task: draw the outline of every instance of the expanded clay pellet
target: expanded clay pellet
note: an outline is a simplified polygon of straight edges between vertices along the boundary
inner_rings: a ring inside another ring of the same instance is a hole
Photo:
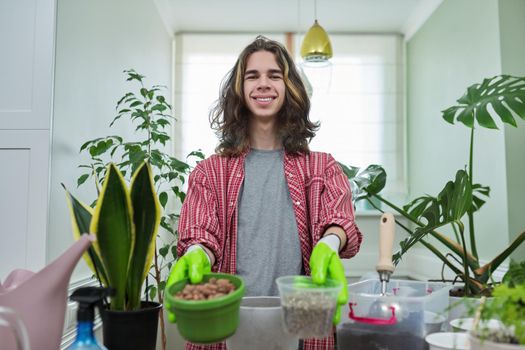
[[[225,279],[210,278],[210,279],[207,283],[195,284],[187,284],[181,291],[177,292],[174,296],[185,300],[207,300],[217,298],[228,294],[234,291],[235,287],[229,280]]]

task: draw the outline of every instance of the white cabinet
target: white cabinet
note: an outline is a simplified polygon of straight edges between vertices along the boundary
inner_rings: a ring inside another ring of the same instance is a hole
[[[55,0],[1,0],[0,6],[0,205],[0,279],[4,279],[7,272],[15,268],[24,268],[36,270],[44,266],[46,261],[46,249],[50,144],[53,86],[54,39],[56,4]]]
[[[0,278],[4,279],[7,273],[15,268],[26,268],[32,270],[37,270],[46,264],[46,235],[48,204],[49,156],[49,130],[0,130],[0,242]]]

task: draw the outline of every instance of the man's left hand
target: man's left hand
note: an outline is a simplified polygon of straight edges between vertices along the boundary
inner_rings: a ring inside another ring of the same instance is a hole
[[[345,304],[348,300],[348,290],[347,283],[342,262],[337,253],[324,242],[317,243],[312,252],[310,259],[310,263],[311,275],[314,283],[319,284],[324,284],[327,277],[334,280],[338,281],[342,284],[342,288],[338,296],[336,312],[333,319],[334,326],[339,323],[341,316],[341,306]]]

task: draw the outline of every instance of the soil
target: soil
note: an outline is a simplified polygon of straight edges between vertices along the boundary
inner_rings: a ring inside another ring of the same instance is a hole
[[[464,297],[465,295],[465,289],[462,287],[453,287],[449,292],[449,296],[456,297]],[[491,297],[492,295],[492,289],[493,288],[489,287],[483,290],[482,290],[480,294],[478,295],[470,295],[470,297],[479,298],[483,296],[487,297]]]
[[[354,350],[424,350],[428,349],[428,346],[423,338],[415,336],[414,334],[406,332],[402,333],[388,333],[380,335],[376,333],[358,332],[354,330],[346,336],[344,330],[341,337],[338,332],[337,340],[338,350],[345,350],[349,349]]]
[[[338,327],[336,340],[338,350],[427,350],[428,346],[424,339],[424,330],[421,315],[411,315],[402,322],[392,325],[373,325],[361,323],[347,323]]]

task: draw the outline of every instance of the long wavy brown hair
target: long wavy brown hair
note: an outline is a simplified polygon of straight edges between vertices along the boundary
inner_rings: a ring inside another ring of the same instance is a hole
[[[243,92],[246,64],[250,55],[259,51],[267,51],[273,53],[279,66],[283,73],[283,78],[285,85],[285,96],[284,103],[278,114],[277,123],[278,134],[286,152],[291,154],[308,153],[309,149],[308,145],[319,127],[319,123],[314,123],[309,120],[310,102],[302,80],[290,55],[282,44],[259,35],[255,40],[242,51],[234,66],[225,77],[220,88],[220,96],[210,113],[210,123],[219,138],[219,143],[216,149],[217,153],[224,156],[238,156],[250,147],[248,126],[250,113],[247,107]]]

